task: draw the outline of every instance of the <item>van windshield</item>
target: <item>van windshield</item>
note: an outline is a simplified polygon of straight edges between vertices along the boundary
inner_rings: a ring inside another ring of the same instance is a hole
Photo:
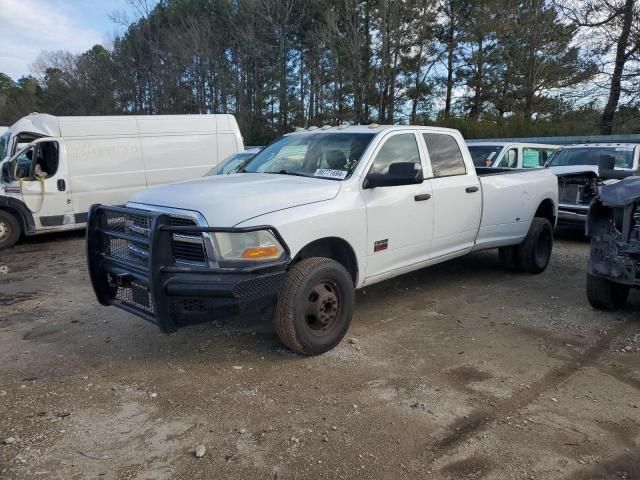
[[[265,148],[246,164],[241,171],[245,173],[260,173],[283,174],[339,180],[349,177],[357,165],[367,147],[376,134],[370,133],[332,133],[319,132],[306,134],[296,134],[283,137]]]
[[[503,148],[503,145],[469,145],[468,148],[471,154],[472,159],[475,166],[480,167],[491,166]]]
[[[626,169],[632,169],[633,165],[634,147],[615,147],[603,147],[565,148],[557,151],[550,159],[546,166],[561,166],[598,165],[601,157],[609,156],[613,157],[615,168]]]
[[[9,142],[10,132],[8,131],[1,136],[0,137],[0,161],[4,159],[7,155]]]

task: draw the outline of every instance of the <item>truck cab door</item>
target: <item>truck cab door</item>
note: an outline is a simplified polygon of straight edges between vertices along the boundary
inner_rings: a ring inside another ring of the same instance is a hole
[[[373,161],[369,166],[362,187],[362,195],[366,206],[367,216],[367,239],[366,282],[377,281],[401,273],[401,269],[427,260],[432,236],[433,214],[432,192],[430,182],[424,179],[424,164],[421,159],[417,135],[413,132],[399,131],[386,136],[373,154]],[[410,177],[412,173],[416,180],[405,184],[395,184],[392,177],[402,170]]]
[[[33,214],[37,227],[42,229],[53,228],[73,224],[72,206],[69,188],[66,177],[66,165],[64,161],[64,155],[63,146],[59,139],[49,138],[44,138],[33,142],[16,156],[14,168],[14,177],[20,189],[22,200]]]
[[[432,172],[431,185],[433,192],[434,224],[433,228],[432,259],[453,254],[463,254],[471,250],[478,232],[482,211],[482,193],[479,179],[471,162],[465,160],[458,140],[450,134],[434,133],[422,133],[428,153]]]

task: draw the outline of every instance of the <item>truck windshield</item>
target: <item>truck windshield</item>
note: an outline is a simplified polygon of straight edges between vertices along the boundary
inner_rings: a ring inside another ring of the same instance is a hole
[[[503,147],[502,145],[469,145],[468,148],[471,154],[472,159],[475,166],[480,167],[491,166],[498,157]]]
[[[276,141],[262,150],[243,167],[242,172],[255,173],[287,174],[301,176],[342,180],[350,176],[357,165],[363,153],[375,135],[371,133],[338,133],[316,132],[316,133],[288,135]]]
[[[603,147],[565,148],[557,151],[550,159],[546,166],[567,166],[590,165],[597,166],[601,157],[606,156],[610,156],[614,158],[615,164],[615,168],[626,169],[632,169],[633,165],[634,147],[611,147]]]

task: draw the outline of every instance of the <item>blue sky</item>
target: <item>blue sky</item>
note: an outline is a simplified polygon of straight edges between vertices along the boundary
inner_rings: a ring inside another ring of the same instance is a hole
[[[137,9],[133,5],[155,4],[158,0],[80,0],[0,0],[0,72],[7,74],[14,79],[31,73],[31,66],[42,51],[50,51],[67,50],[73,53],[80,53],[90,48],[97,43],[109,45],[112,38],[123,31],[123,27],[114,23],[110,18],[112,13],[124,14],[129,20],[133,20],[139,16]]]

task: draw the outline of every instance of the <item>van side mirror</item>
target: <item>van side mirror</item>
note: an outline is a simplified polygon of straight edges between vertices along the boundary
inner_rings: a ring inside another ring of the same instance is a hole
[[[9,183],[11,178],[10,173],[10,163],[9,161],[5,161],[2,165],[1,174],[2,181]]]
[[[420,184],[424,181],[424,177],[422,168],[416,169],[416,162],[398,162],[390,165],[387,173],[369,173],[365,179],[363,186],[366,189],[381,187],[399,186],[404,185]]]

